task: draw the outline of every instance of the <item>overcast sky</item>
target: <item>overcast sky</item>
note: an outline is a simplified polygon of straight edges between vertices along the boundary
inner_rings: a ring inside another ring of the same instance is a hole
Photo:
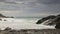
[[[44,16],[51,15],[55,14],[55,15],[60,13],[60,0],[0,0],[0,13],[4,14],[5,15],[10,16],[23,17],[27,17],[30,16],[28,17],[37,16]]]

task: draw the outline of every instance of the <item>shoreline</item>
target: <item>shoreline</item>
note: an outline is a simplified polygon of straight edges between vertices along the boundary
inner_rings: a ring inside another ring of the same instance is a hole
[[[43,30],[37,29],[27,29],[23,30],[24,29],[20,30],[9,30],[7,31],[3,30],[1,31],[0,29],[0,34],[60,34],[60,29],[41,29]]]

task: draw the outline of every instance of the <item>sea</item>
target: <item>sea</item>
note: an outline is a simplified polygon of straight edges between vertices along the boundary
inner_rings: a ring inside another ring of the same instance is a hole
[[[35,23],[35,25],[37,21],[43,18],[41,17],[18,17],[20,18],[14,18],[17,19],[21,20],[19,19],[24,20],[21,22],[31,23]]]
[[[36,24],[37,21],[41,19],[42,18],[2,18],[1,17],[2,21],[0,21],[0,29],[4,30],[6,27],[7,27],[18,30],[23,29],[54,29],[54,26],[49,26],[40,24]],[[5,20],[5,21],[4,22],[4,20]]]

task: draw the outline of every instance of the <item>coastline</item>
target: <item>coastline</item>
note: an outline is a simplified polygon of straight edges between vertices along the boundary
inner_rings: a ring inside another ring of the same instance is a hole
[[[0,34],[60,34],[60,29],[41,29],[43,30],[39,29],[24,29],[20,30],[12,30],[8,31],[10,30],[6,31],[2,30],[2,32],[0,29]]]

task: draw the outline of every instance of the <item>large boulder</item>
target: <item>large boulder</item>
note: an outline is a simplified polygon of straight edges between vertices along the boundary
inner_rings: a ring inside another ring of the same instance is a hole
[[[42,18],[43,19],[38,20],[36,24],[40,24],[49,19],[53,19],[57,17],[53,15],[50,15],[50,16]]]

